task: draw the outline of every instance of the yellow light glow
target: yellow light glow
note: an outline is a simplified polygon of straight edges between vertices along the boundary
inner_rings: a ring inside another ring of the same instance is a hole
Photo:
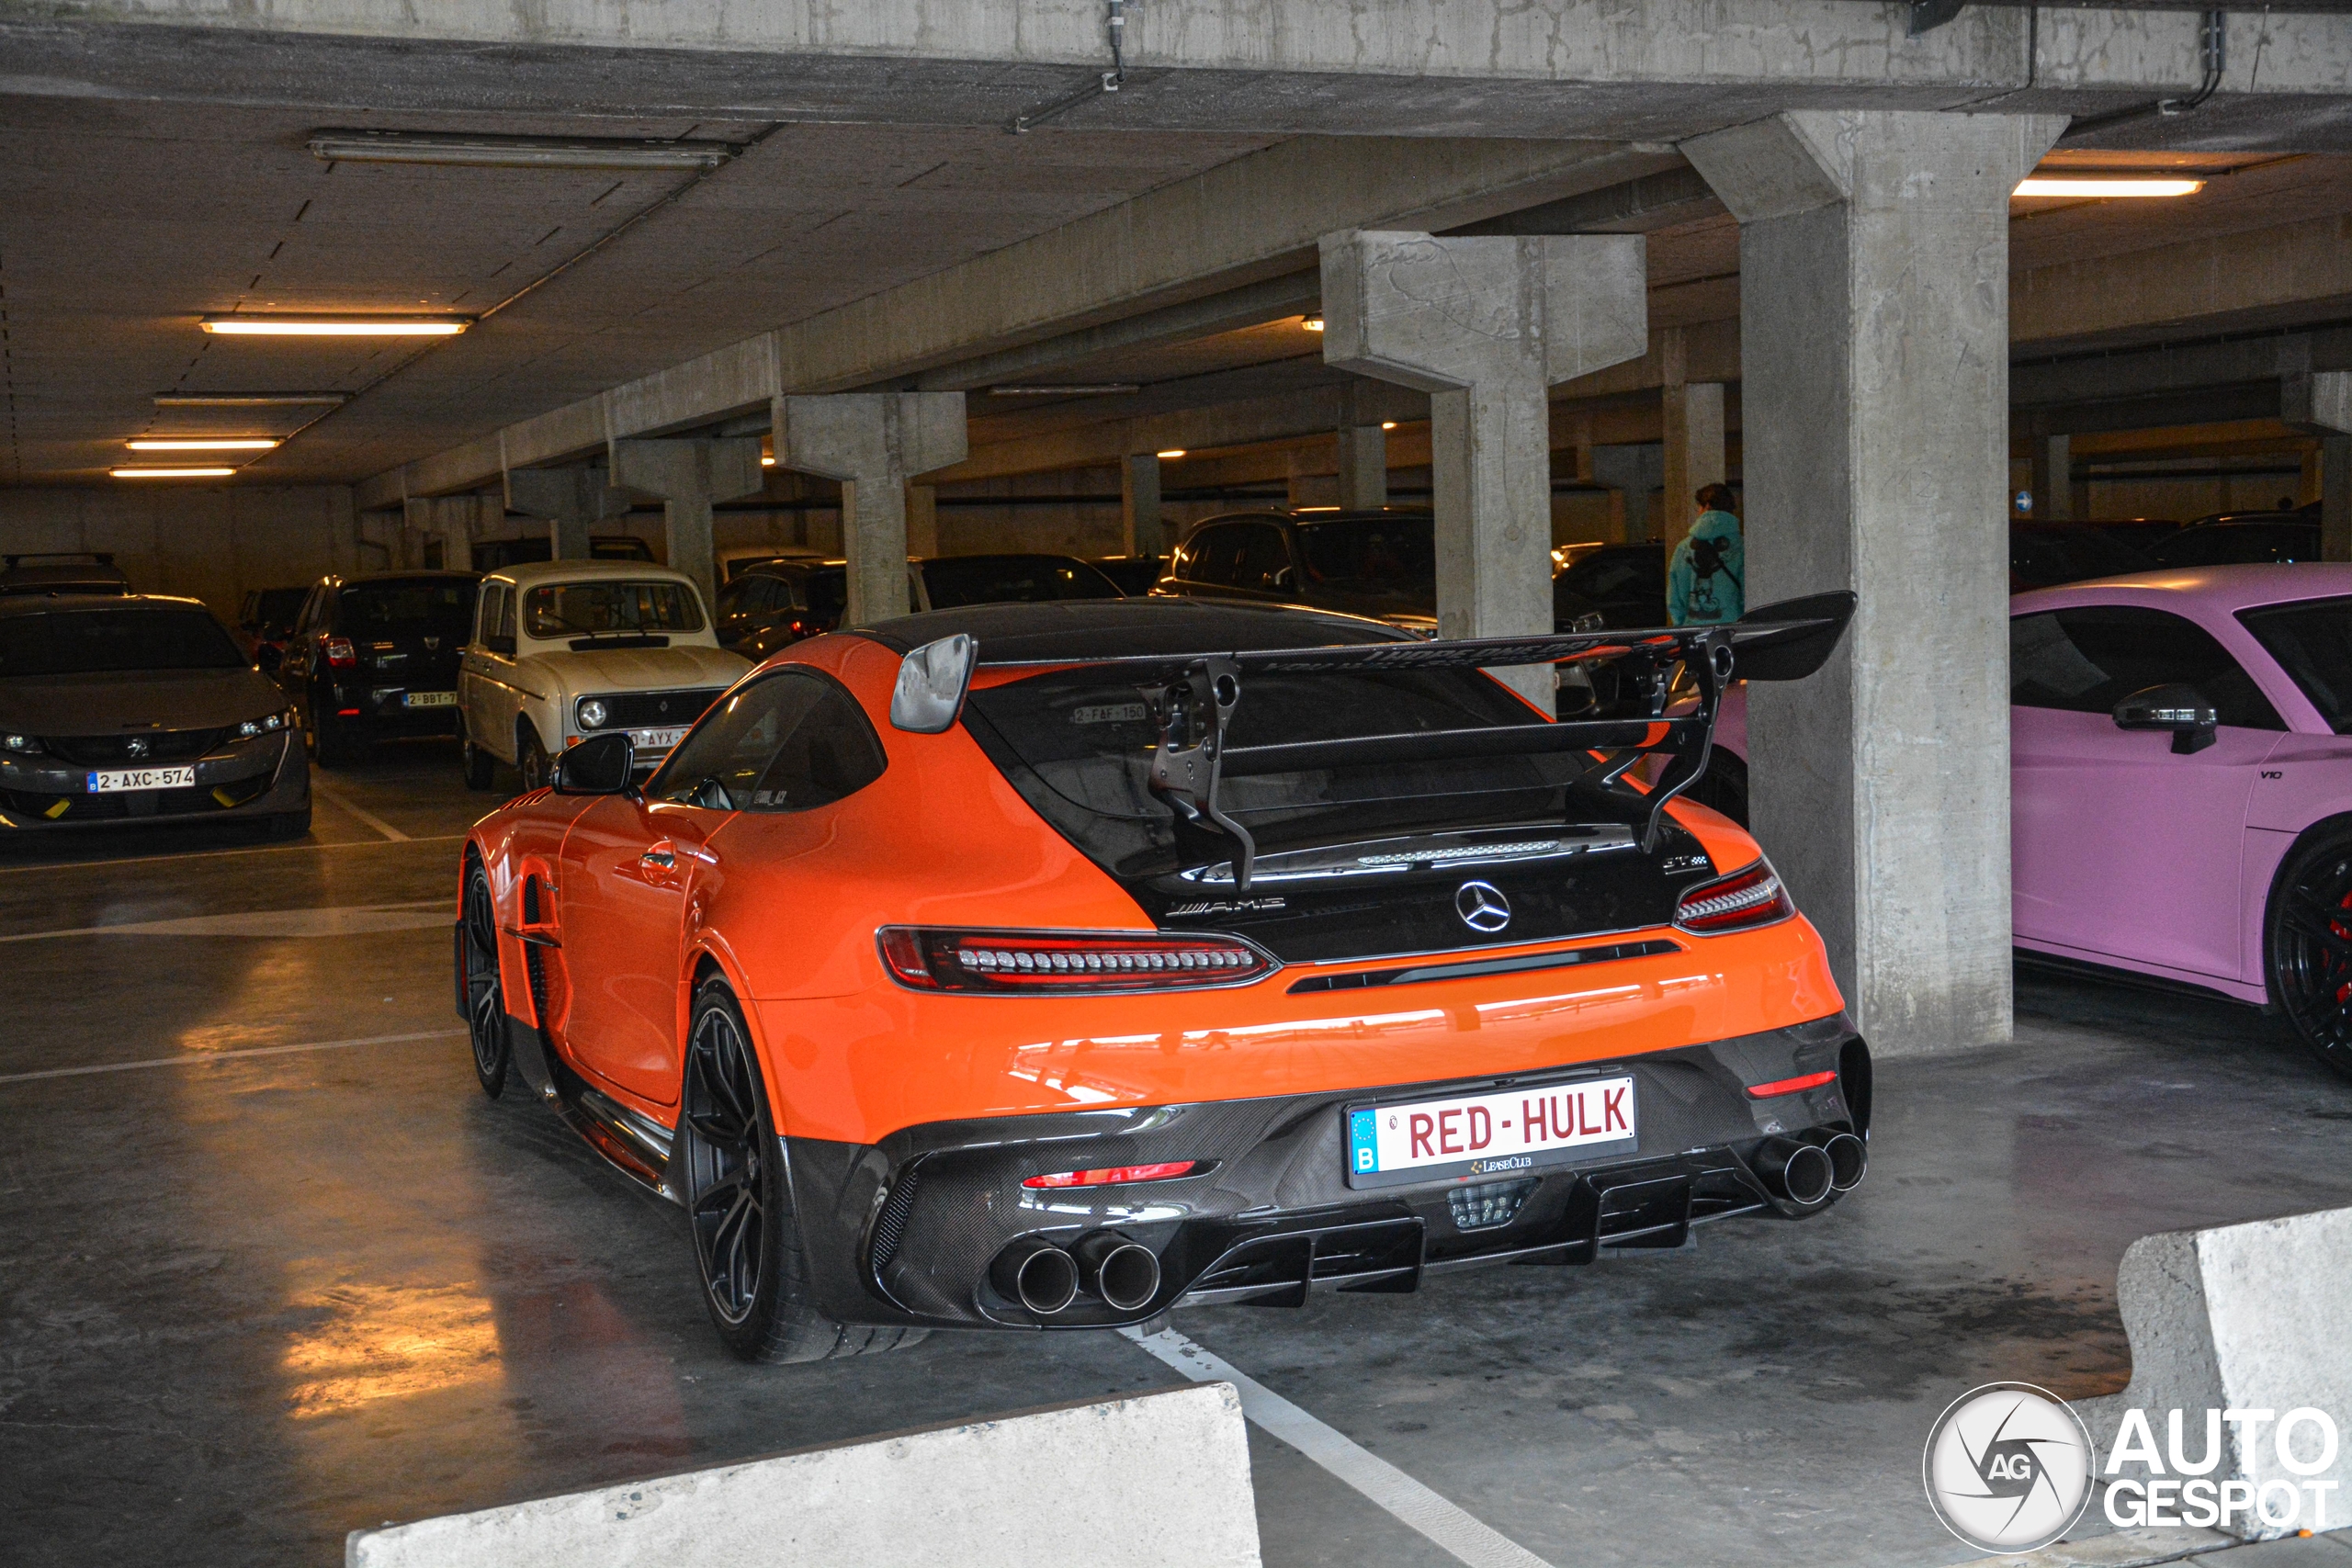
[[[2034,175],[2016,186],[2013,195],[2023,197],[2171,197],[2190,195],[2200,189],[2205,181],[2188,178],[2155,178],[2141,176],[2088,176]]]
[[[775,464],[775,458],[771,456],[763,456],[761,459],[761,466],[764,468],[773,468]]]
[[[201,324],[206,333],[237,335],[332,336],[445,336],[464,333],[472,323],[471,318],[367,317],[328,318],[235,316],[203,318]]]
[[[213,478],[229,476],[236,471],[232,467],[220,466],[217,467],[131,467],[115,468],[110,470],[111,477],[121,479]]]
[[[1380,428],[1385,431],[1392,430],[1397,427],[1397,422],[1383,422]]]
[[[1327,326],[1322,317],[1306,317],[1302,320],[1302,325],[1305,330],[1315,333],[1322,333]]]
[[[126,442],[128,449],[135,451],[191,451],[271,450],[281,445],[277,438],[244,438],[152,437],[132,439]]]
[[[345,1282],[292,1301],[304,1324],[285,1345],[280,1359],[291,1383],[288,1412],[298,1420],[325,1416],[389,1400],[404,1400],[501,1382],[504,1377],[492,1305],[470,1284],[410,1287]]]
[[[1158,451],[1155,456],[1161,459],[1179,459],[1187,456],[1187,449],[1182,448],[1170,448]]]

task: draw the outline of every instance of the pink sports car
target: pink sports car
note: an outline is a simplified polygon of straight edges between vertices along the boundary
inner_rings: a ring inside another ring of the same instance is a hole
[[[2027,592],[2011,599],[2014,939],[2018,947],[2045,957],[2130,971],[2280,1009],[2321,1061],[2352,1077],[2352,564],[2238,565],[2148,572]],[[1745,820],[1745,691],[1728,700],[1715,743],[1733,753],[1692,795]]]

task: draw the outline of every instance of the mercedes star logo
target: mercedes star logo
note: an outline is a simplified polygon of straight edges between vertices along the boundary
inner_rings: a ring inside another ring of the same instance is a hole
[[[1489,883],[1473,880],[1461,885],[1454,896],[1454,905],[1461,919],[1472,930],[1486,933],[1500,931],[1510,922],[1511,908],[1505,896]]]

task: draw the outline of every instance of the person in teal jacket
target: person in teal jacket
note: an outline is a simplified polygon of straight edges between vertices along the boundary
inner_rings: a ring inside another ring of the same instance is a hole
[[[1670,623],[1676,626],[1725,624],[1738,620],[1744,613],[1744,552],[1739,519],[1730,509],[1735,499],[1727,486],[1717,484],[1702,488],[1695,497],[1702,511],[1674,552],[1668,572],[1667,608]]]

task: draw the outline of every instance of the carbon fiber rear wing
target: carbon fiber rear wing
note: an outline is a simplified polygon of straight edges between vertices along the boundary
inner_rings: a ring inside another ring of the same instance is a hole
[[[1085,669],[1130,674],[1148,700],[1157,738],[1149,784],[1183,819],[1209,828],[1234,844],[1235,891],[1247,894],[1257,848],[1250,832],[1221,809],[1221,780],[1328,768],[1590,751],[1605,754],[1598,784],[1611,786],[1654,753],[1669,759],[1648,788],[1642,849],[1655,851],[1665,806],[1705,773],[1723,694],[1733,680],[1796,681],[1819,669],[1842,636],[1856,604],[1852,592],[1840,592],[1766,606],[1728,626],[1369,644],[1086,660],[990,660],[967,639],[963,658],[992,669]],[[1521,666],[1613,663],[1636,711],[1601,717],[1227,748],[1225,734],[1250,678]],[[1668,716],[1669,689],[1676,669],[1687,671],[1696,690],[1696,704]],[[907,656],[910,666],[942,646],[934,643]]]

